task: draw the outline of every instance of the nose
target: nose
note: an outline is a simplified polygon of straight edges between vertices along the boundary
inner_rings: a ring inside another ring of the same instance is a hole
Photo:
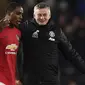
[[[44,16],[39,17],[42,19],[44,19]]]

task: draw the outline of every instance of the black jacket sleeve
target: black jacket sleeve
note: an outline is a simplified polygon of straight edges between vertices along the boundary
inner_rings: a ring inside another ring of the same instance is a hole
[[[16,71],[16,79],[22,81],[23,77],[23,51],[22,46],[23,48],[22,43],[21,41],[19,47],[17,54],[17,58]]]
[[[59,45],[60,50],[61,50],[64,55],[65,57],[66,55],[66,58],[72,62],[77,68],[79,70],[83,73],[85,73],[85,62],[81,56],[80,56],[78,52],[76,52],[75,48],[74,50],[71,44],[68,40],[64,33],[63,34],[62,29],[60,35],[58,38],[60,42]]]

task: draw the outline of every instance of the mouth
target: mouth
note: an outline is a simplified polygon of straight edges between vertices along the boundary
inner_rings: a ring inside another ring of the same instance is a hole
[[[22,21],[17,21],[17,24],[20,24],[21,22]]]
[[[46,22],[44,20],[40,20],[41,23]]]

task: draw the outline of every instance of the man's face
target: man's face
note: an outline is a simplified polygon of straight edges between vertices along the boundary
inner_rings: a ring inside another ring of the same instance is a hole
[[[22,20],[23,8],[22,7],[18,7],[12,12],[11,13],[11,17],[10,22],[15,25],[18,26],[16,25],[20,24],[21,20]]]
[[[39,25],[46,25],[48,22],[51,16],[50,9],[48,8],[44,8],[38,9],[40,8],[35,8],[34,13],[34,18]]]

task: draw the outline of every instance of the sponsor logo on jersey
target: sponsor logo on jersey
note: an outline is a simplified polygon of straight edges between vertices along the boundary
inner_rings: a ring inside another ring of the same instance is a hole
[[[19,47],[15,44],[10,44],[12,45],[8,45],[7,44],[6,49],[13,51],[14,51]]]
[[[16,52],[5,52],[5,54],[11,54],[16,55],[18,53]]]

